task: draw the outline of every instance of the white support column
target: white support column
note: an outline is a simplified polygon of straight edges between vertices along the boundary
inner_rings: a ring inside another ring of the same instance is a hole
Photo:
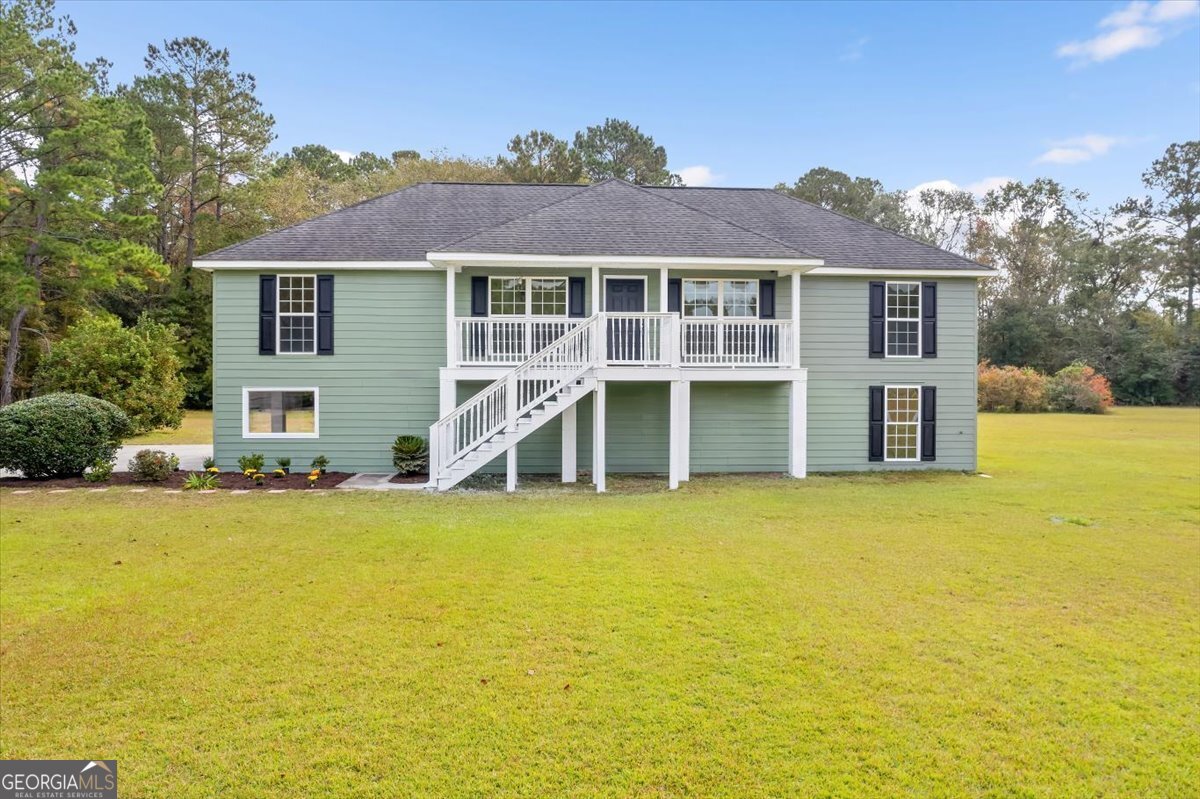
[[[791,381],[789,419],[789,475],[794,478],[805,478],[807,471],[807,383],[805,379]]]
[[[801,338],[800,333],[801,317],[800,313],[801,297],[801,272],[793,269],[791,282],[792,352],[792,368],[800,368],[800,350]]]
[[[668,312],[668,271],[666,267],[660,267],[660,295],[659,310],[662,314]]]
[[[690,481],[690,440],[691,424],[690,405],[691,381],[685,380],[680,382],[680,426],[681,434],[679,442],[679,448],[680,452],[678,477],[680,481]]]
[[[681,429],[682,381],[676,380],[670,382],[669,403],[668,482],[669,491],[678,489],[680,483],[682,446],[681,441]]]
[[[577,405],[572,404],[563,411],[561,415],[562,438],[561,442],[562,454],[562,483],[576,483],[578,478],[577,457]]]
[[[451,378],[442,377],[439,381],[439,418],[447,415],[457,407],[456,381]]]
[[[601,280],[599,267],[593,266],[591,269],[591,316],[604,310],[601,305]]]
[[[515,492],[517,487],[517,466],[518,462],[517,453],[517,445],[514,444],[507,452],[506,473],[506,492]]]
[[[456,367],[458,358],[458,344],[457,340],[458,332],[455,322],[455,276],[457,271],[457,267],[447,267],[446,272],[446,323],[447,367]]]
[[[592,474],[597,493],[605,491],[606,447],[606,382],[601,380],[596,382],[593,394],[593,459]]]

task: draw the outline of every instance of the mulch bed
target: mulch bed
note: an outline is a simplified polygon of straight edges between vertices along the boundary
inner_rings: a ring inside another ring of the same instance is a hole
[[[89,482],[80,477],[40,479],[30,479],[15,477],[0,478],[0,487],[25,489],[96,488],[111,486],[127,486],[174,489],[182,488],[188,472],[183,470],[172,473],[164,482],[137,482],[129,472],[114,472],[108,481],[97,483]],[[308,490],[307,471],[292,473],[278,479],[269,474],[260,487],[237,471],[221,473],[219,490],[245,490],[266,491],[272,489],[295,489]],[[314,488],[326,489],[334,487],[351,477],[354,473],[328,472],[319,478]]]
[[[398,475],[394,475],[389,481],[391,483],[410,484],[414,483],[423,484],[429,482],[429,474],[414,474],[402,476]]]

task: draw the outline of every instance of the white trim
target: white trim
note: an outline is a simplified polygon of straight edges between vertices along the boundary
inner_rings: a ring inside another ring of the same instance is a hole
[[[997,276],[999,271],[981,267],[977,269],[909,269],[897,268],[875,269],[871,268],[819,266],[805,271],[805,274],[815,276],[871,276],[884,278],[893,277],[900,279],[908,277],[971,278],[984,278]]]
[[[577,403],[572,403],[561,412],[561,470],[563,483],[576,483],[578,478],[577,447]]]
[[[904,280],[885,281],[884,312],[884,359],[919,359],[923,357],[923,288],[920,281]],[[917,314],[915,318],[894,318],[889,315],[889,289],[891,285],[917,286]],[[892,321],[899,322],[915,322],[917,331],[917,342],[916,353],[911,355],[894,355],[889,352],[890,347],[888,326]]]
[[[922,387],[918,385],[906,384],[885,384],[883,402],[884,418],[883,441],[883,452],[884,462],[902,463],[921,462]],[[888,394],[891,389],[911,389],[916,391],[917,403],[915,423],[893,423],[889,422]],[[907,425],[916,424],[916,455],[912,458],[888,458],[888,430],[889,426]]]
[[[488,275],[488,313],[487,318],[496,319],[570,319],[570,280],[567,276],[549,275],[532,276],[528,275]],[[493,280],[513,280],[516,279],[525,280],[525,312],[517,314],[498,314],[492,313],[491,298]],[[534,280],[562,280],[564,284],[564,313],[560,315],[554,314],[532,314],[532,292],[529,282]]]
[[[453,365],[459,358],[460,347],[458,339],[458,327],[455,321],[456,297],[456,283],[455,276],[460,270],[451,268],[446,270],[446,312],[447,316],[446,327],[447,366]]]
[[[679,488],[682,469],[680,461],[682,451],[681,438],[688,433],[682,424],[682,391],[685,384],[681,381],[672,381],[669,385],[668,460],[668,490],[674,490]]]
[[[322,271],[331,269],[336,270],[432,270],[438,268],[427,261],[346,261],[330,260],[326,261],[238,260],[223,261],[219,260],[206,261],[201,259],[194,262],[192,267],[203,270],[251,270],[265,272],[270,272],[282,269]]]
[[[306,356],[317,355],[318,323],[317,315],[318,295],[317,276],[313,274],[300,274],[282,273],[276,275],[275,327],[275,356]],[[309,351],[302,351],[282,352],[282,346],[281,327],[283,314],[280,307],[281,287],[282,278],[311,278],[312,282],[313,301],[313,312],[309,313],[300,313],[288,312],[288,317],[302,317],[311,316],[313,323],[313,349]]]
[[[277,439],[314,439],[319,438],[319,424],[320,412],[319,387],[311,386],[244,386],[242,402],[242,439],[272,440]],[[309,392],[313,393],[314,406],[313,411],[313,425],[314,429],[312,433],[251,433],[249,429],[249,393],[254,392],[276,392]]]
[[[649,305],[648,290],[648,280],[646,275],[605,275],[603,278],[603,289],[601,300],[603,306],[603,310],[607,313],[607,284],[610,279],[627,281],[630,280],[640,280],[643,284],[643,307],[642,311],[633,313],[646,313]]]
[[[786,382],[797,379],[804,379],[807,372],[806,368],[740,366],[736,367],[701,367],[637,366],[600,366],[595,369],[595,377],[607,381],[665,382],[675,380],[698,382]],[[481,381],[492,382],[512,371],[512,365],[493,365],[482,364],[440,368],[441,381]]]
[[[721,268],[759,270],[771,270],[821,266],[825,260],[817,258],[775,258],[651,256],[579,255],[559,255],[499,253],[441,252],[427,252],[427,261],[433,265],[444,267],[448,265],[469,266],[601,266],[619,268],[673,267],[682,269],[693,268]]]
[[[597,493],[602,493],[606,491],[606,383],[602,380],[596,380],[593,396],[593,437],[592,442],[593,456],[592,479]]]
[[[805,478],[807,474],[807,383],[806,378],[791,381],[789,396],[789,476],[799,479]],[[886,445],[886,429],[885,431],[885,447]]]
[[[802,296],[801,291],[801,270],[794,270],[791,274],[790,292],[791,296],[792,336],[792,368],[799,368],[801,364],[801,317],[800,313]]]

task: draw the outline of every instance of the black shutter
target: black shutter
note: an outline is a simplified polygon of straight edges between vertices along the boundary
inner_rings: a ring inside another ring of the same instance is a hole
[[[869,386],[869,442],[868,461],[884,461],[884,402],[885,390],[884,386]]]
[[[473,276],[471,279],[471,315],[477,317],[488,316],[488,278],[485,276]]]
[[[260,275],[260,312],[259,355],[276,355],[276,302],[277,280],[276,275]]]
[[[668,281],[668,287],[667,306],[668,312],[675,313],[681,313],[682,307],[682,281],[678,278],[670,278]]]
[[[776,298],[776,280],[759,280],[759,318],[764,319],[775,319],[776,314],[775,310]]]
[[[317,355],[334,355],[334,336],[333,301],[334,275],[318,275],[316,279],[317,287]]]
[[[568,315],[571,317],[579,318],[585,316],[585,278],[581,277],[571,277],[568,281]]]
[[[871,281],[869,285],[869,358],[883,358],[885,354],[885,343],[886,283],[881,281]]]
[[[922,316],[922,358],[937,358],[937,282],[923,282],[921,288],[922,294],[921,298]]]
[[[923,386],[921,390],[921,423],[920,427],[921,435],[921,461],[936,461],[936,386]]]

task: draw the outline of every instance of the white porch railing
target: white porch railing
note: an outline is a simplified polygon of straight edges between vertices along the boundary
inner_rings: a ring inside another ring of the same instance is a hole
[[[610,313],[598,315],[604,319],[599,363],[610,365],[648,366],[787,368],[793,366],[793,319],[775,320],[721,318],[683,318],[673,313]],[[454,328],[459,366],[481,365],[510,366],[521,364],[563,336],[590,321],[582,319],[518,317],[512,318],[470,318],[456,318]]]
[[[596,364],[599,332],[603,329],[599,315],[576,324],[533,356],[485,388],[434,424],[430,428],[431,478],[436,479],[457,462],[501,430],[512,430],[523,416],[579,378]]]
[[[733,319],[723,318],[695,319],[681,319],[681,365],[686,366],[745,366],[792,367],[792,320]]]
[[[585,319],[569,318],[494,317],[456,318],[453,333],[456,338],[455,350],[459,365],[515,365],[520,364],[568,332],[585,323]]]

